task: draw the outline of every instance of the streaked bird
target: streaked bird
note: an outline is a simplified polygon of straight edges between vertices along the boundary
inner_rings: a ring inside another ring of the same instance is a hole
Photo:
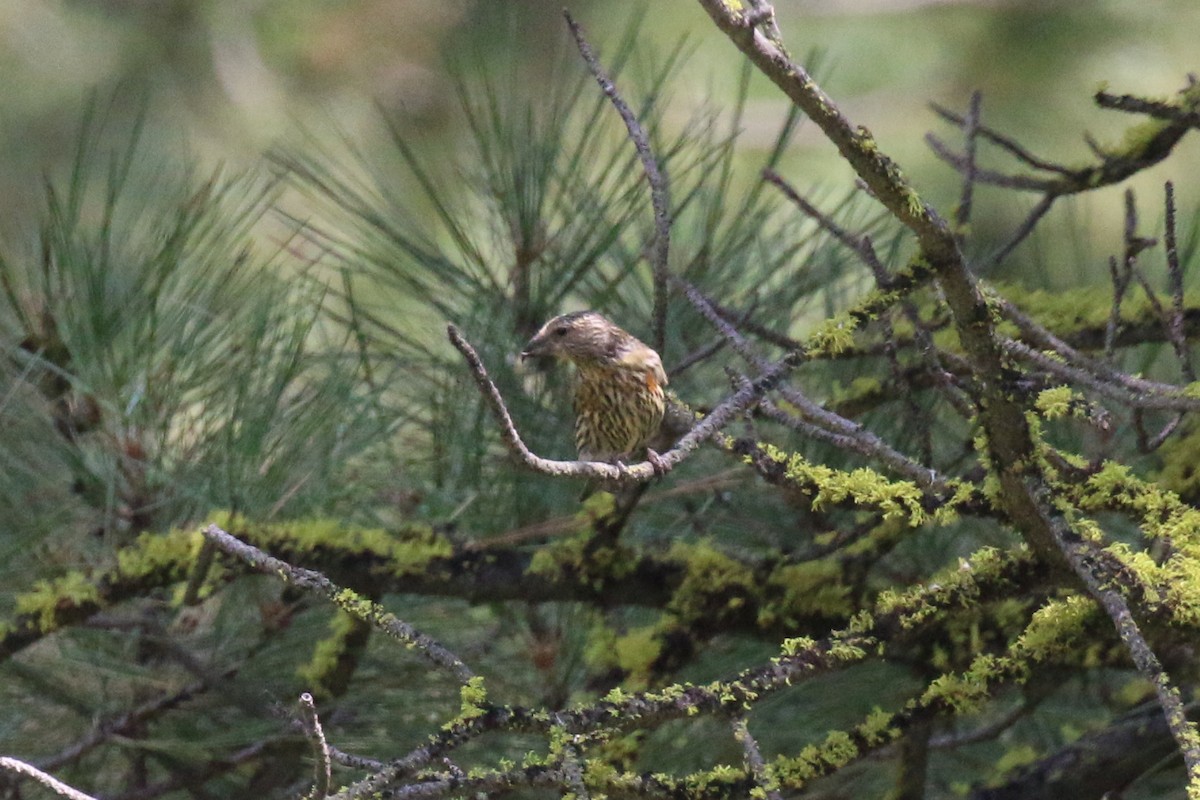
[[[659,353],[593,310],[559,315],[545,323],[523,349],[522,358],[549,356],[574,363],[577,372],[574,399],[575,423],[575,442],[581,460],[620,462],[641,454],[658,431],[664,417],[666,376]],[[658,455],[647,451],[646,457],[655,462]]]

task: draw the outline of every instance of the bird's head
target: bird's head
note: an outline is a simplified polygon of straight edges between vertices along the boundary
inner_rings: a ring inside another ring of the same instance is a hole
[[[521,358],[552,357],[569,360],[577,364],[617,359],[627,345],[627,340],[637,341],[599,313],[592,311],[582,311],[560,315],[546,322],[530,340],[521,352]]]

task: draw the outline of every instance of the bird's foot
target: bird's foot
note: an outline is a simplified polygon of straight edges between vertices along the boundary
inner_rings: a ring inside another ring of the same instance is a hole
[[[660,478],[664,476],[669,469],[668,465],[661,455],[651,448],[647,448],[646,453],[646,459],[651,465],[655,476]]]

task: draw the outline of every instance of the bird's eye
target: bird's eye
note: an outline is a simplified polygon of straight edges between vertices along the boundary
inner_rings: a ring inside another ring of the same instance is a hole
[[[554,335],[561,337],[566,336],[569,330],[567,326],[562,326],[554,329]]]

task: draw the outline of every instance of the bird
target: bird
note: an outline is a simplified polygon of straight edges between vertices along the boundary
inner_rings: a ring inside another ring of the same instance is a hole
[[[665,387],[668,381],[660,356],[656,351],[597,312],[588,310],[563,314],[546,321],[520,352],[522,359],[549,357],[571,362],[577,371],[573,404],[575,416],[575,444],[581,460],[621,463],[644,450],[657,472],[660,468],[657,454],[648,448],[663,420],[666,401]]]

